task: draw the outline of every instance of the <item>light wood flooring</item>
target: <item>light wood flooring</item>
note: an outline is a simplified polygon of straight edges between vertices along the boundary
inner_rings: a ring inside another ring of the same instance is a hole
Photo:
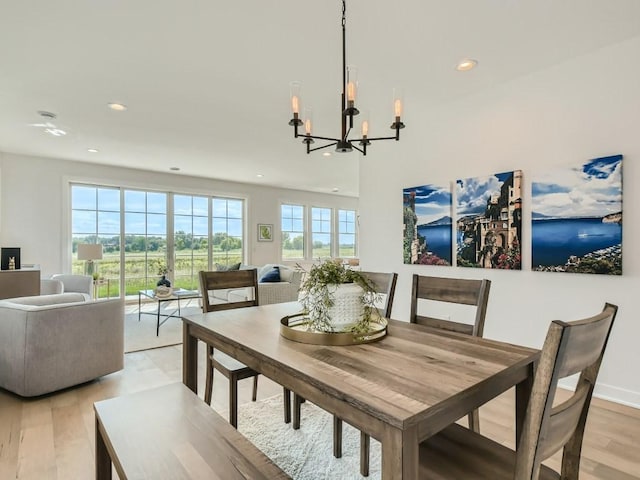
[[[93,402],[103,399],[150,388],[181,380],[182,351],[180,345],[126,354],[125,370],[89,383],[54,394],[34,399],[23,399],[0,389],[0,479],[49,480],[94,479],[94,425]],[[594,398],[588,420],[581,465],[581,480],[640,480],[640,410]],[[482,433],[508,445],[513,445],[514,398],[513,389],[479,410]],[[224,377],[216,375],[213,404],[220,412],[227,408],[227,383]],[[264,398],[281,393],[281,387],[261,376],[258,391],[258,398]],[[239,404],[250,401],[251,380],[240,381]],[[547,462],[556,468],[559,464],[560,456],[556,455]],[[204,385],[204,372],[201,368],[199,385]],[[204,349],[201,350],[200,366],[204,365]],[[327,456],[332,453],[329,445]]]

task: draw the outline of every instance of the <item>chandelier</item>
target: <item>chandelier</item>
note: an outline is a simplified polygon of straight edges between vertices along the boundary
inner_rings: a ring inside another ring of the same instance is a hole
[[[350,152],[354,149],[366,155],[368,146],[372,141],[387,140],[400,140],[400,130],[406,126],[400,121],[403,107],[401,95],[399,90],[394,91],[393,108],[394,106],[395,119],[390,128],[395,131],[395,136],[368,138],[369,124],[368,118],[363,119],[361,126],[361,138],[348,139],[353,127],[353,117],[360,113],[355,105],[357,89],[357,71],[355,67],[346,65],[346,1],[342,0],[342,72],[343,76],[341,100],[341,134],[340,138],[312,135],[312,118],[309,110],[306,111],[304,121],[300,116],[300,106],[301,102],[300,95],[301,84],[297,82],[291,82],[291,104],[293,116],[289,123],[294,129],[294,138],[303,137],[302,143],[306,144],[307,154],[320,149],[336,146],[336,152]],[[330,142],[321,146],[310,148],[315,140],[320,140]],[[304,134],[299,133],[299,127],[304,126]]]

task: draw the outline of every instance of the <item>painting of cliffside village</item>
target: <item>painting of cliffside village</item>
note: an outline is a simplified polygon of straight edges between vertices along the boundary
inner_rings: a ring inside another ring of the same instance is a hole
[[[584,163],[535,175],[532,181],[532,269],[538,271],[622,275],[622,154],[594,159]]]
[[[516,171],[465,179],[456,181],[457,207],[457,219],[456,223],[457,239],[457,266],[466,267],[521,270],[522,209],[522,171]]]
[[[405,264],[440,265],[450,266],[452,262],[452,220],[451,216],[452,200],[450,186],[424,185],[422,186],[403,189],[403,214],[404,230],[403,255]]]

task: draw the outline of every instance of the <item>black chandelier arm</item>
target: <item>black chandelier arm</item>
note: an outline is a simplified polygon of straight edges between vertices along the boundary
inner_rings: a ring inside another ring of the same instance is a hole
[[[366,155],[366,146],[364,146],[364,149],[362,149],[355,145],[354,142],[358,142],[359,140],[357,139],[353,139],[355,140],[349,140],[349,142],[352,148],[358,151],[364,155]]]
[[[308,154],[312,152],[337,145],[338,142],[336,141],[333,143],[332,143],[317,147],[313,148],[309,148],[309,144],[307,144],[307,152]]]
[[[340,139],[329,137],[325,137],[312,135],[308,135],[304,134],[305,135],[299,135],[304,138],[308,138],[316,140],[324,140],[333,142],[337,143],[341,140]]]
[[[398,140],[399,138],[399,136],[391,136],[387,137],[377,137],[371,138],[367,137],[367,140],[370,141],[389,140]],[[363,139],[358,139],[361,140]]]

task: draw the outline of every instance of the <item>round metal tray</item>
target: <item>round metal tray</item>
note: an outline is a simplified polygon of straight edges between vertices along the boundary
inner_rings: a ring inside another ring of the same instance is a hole
[[[315,330],[311,325],[310,320],[302,313],[298,313],[290,316],[286,316],[281,319],[280,332],[282,336],[290,340],[302,343],[332,346],[346,346],[373,342],[379,340],[385,336],[387,332],[387,319],[380,317],[371,320],[369,331],[364,333],[342,332],[335,333]]]

